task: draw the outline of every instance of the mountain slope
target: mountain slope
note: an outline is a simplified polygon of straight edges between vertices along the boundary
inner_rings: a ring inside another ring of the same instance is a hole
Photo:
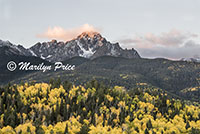
[[[180,95],[183,89],[191,88],[199,85],[200,81],[200,64],[198,63],[179,61],[172,61],[164,59],[144,59],[140,58],[136,59],[131,59],[120,57],[103,56],[90,60],[85,60],[79,57],[75,57],[71,60],[68,60],[64,63],[76,64],[76,67],[74,71],[57,71],[41,73],[42,72],[36,72],[30,75],[21,78],[13,82],[17,82],[20,80],[35,80],[39,82],[48,82],[50,78],[61,78],[61,80],[68,80],[76,84],[82,84],[93,79],[96,79],[108,85],[113,86],[117,85],[124,86],[129,89],[138,87],[138,84],[150,85],[159,88],[163,89],[173,94]],[[77,63],[80,62],[80,64]]]
[[[5,45],[0,47],[0,80],[0,85],[2,84],[6,84],[10,82],[26,75],[35,72],[33,71],[22,71],[18,68],[14,71],[12,71],[12,72],[7,69],[7,66],[8,62],[13,61],[17,64],[20,62],[31,62],[33,64],[38,64],[43,62],[44,63],[48,65],[51,64],[47,61],[43,60],[40,58],[33,56],[28,56],[29,54],[27,53],[27,56],[23,55],[25,54],[21,52],[19,48],[15,48],[19,46],[14,46],[9,43],[12,46],[9,46]],[[25,51],[27,52],[28,52],[29,51]]]
[[[17,55],[30,56],[34,56],[32,53],[32,51],[27,49],[20,45],[15,45],[11,43],[8,41],[4,41],[0,40],[0,53],[3,54],[8,55],[8,56],[13,54]]]

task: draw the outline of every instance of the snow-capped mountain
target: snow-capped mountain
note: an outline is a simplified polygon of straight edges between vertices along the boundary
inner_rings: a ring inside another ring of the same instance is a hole
[[[1,54],[4,54],[8,56],[13,54],[18,55],[31,56],[33,55],[31,51],[32,50],[27,49],[20,45],[15,45],[11,43],[8,41],[4,41],[0,40],[0,50]]]
[[[62,61],[66,59],[71,58],[77,56],[79,56],[92,59],[98,57],[106,55],[129,58],[140,58],[140,57],[136,50],[133,49],[129,50],[125,49],[125,50],[120,47],[118,43],[111,43],[101,36],[99,33],[95,32],[84,32],[76,38],[72,40],[65,43],[63,42],[57,42],[55,39],[50,42],[37,43],[29,49],[35,55],[43,59],[47,60],[51,62]]]
[[[6,54],[7,55],[13,54],[17,55],[32,56],[38,57],[51,62],[61,61],[74,57],[79,56],[91,59],[102,56],[107,55],[118,57],[133,58],[140,58],[140,56],[136,50],[132,49],[122,49],[119,45],[118,43],[111,43],[101,36],[99,33],[95,32],[84,32],[76,38],[66,42],[59,42],[55,40],[53,40],[49,42],[45,42],[41,43],[39,42],[27,49],[20,45],[15,45],[11,43],[8,41],[1,41],[0,39],[0,52],[2,52]]]

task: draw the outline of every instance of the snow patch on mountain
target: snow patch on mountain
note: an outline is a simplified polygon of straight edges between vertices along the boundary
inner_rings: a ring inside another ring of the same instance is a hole
[[[29,51],[33,56],[37,57],[37,56],[33,51],[29,49]]]
[[[45,58],[49,58],[53,56],[52,55],[49,55]]]
[[[96,52],[91,50],[93,49],[91,48],[89,46],[87,51],[86,49],[82,47],[82,45],[78,40],[77,43],[83,53],[80,53],[79,56],[87,58],[89,58]]]
[[[41,53],[40,58],[45,59],[46,59]]]

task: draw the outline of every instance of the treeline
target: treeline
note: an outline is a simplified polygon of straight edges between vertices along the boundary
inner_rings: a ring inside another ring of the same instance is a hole
[[[0,133],[11,134],[25,134],[29,133],[46,134],[97,134],[101,133],[104,134],[135,134],[139,133],[152,134],[168,134],[185,133],[200,134],[200,106],[188,105],[177,99],[169,98],[167,94],[155,89],[150,88],[142,89],[138,87],[132,90],[127,90],[123,87],[116,86],[112,88],[107,87],[103,84],[95,80],[89,82],[83,86],[75,86],[68,81],[62,82],[59,80],[52,80],[48,83],[22,83],[18,85],[10,85],[0,88]]]

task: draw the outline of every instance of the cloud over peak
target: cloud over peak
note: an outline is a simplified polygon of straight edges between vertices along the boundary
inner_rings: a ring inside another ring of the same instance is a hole
[[[79,27],[69,29],[65,29],[59,26],[51,27],[48,28],[47,31],[41,34],[38,34],[37,37],[42,38],[46,38],[52,40],[50,39],[54,39],[66,41],[70,40],[76,37],[82,33],[85,32],[97,32],[101,31],[99,29],[94,27],[94,26],[87,24],[85,24]]]

